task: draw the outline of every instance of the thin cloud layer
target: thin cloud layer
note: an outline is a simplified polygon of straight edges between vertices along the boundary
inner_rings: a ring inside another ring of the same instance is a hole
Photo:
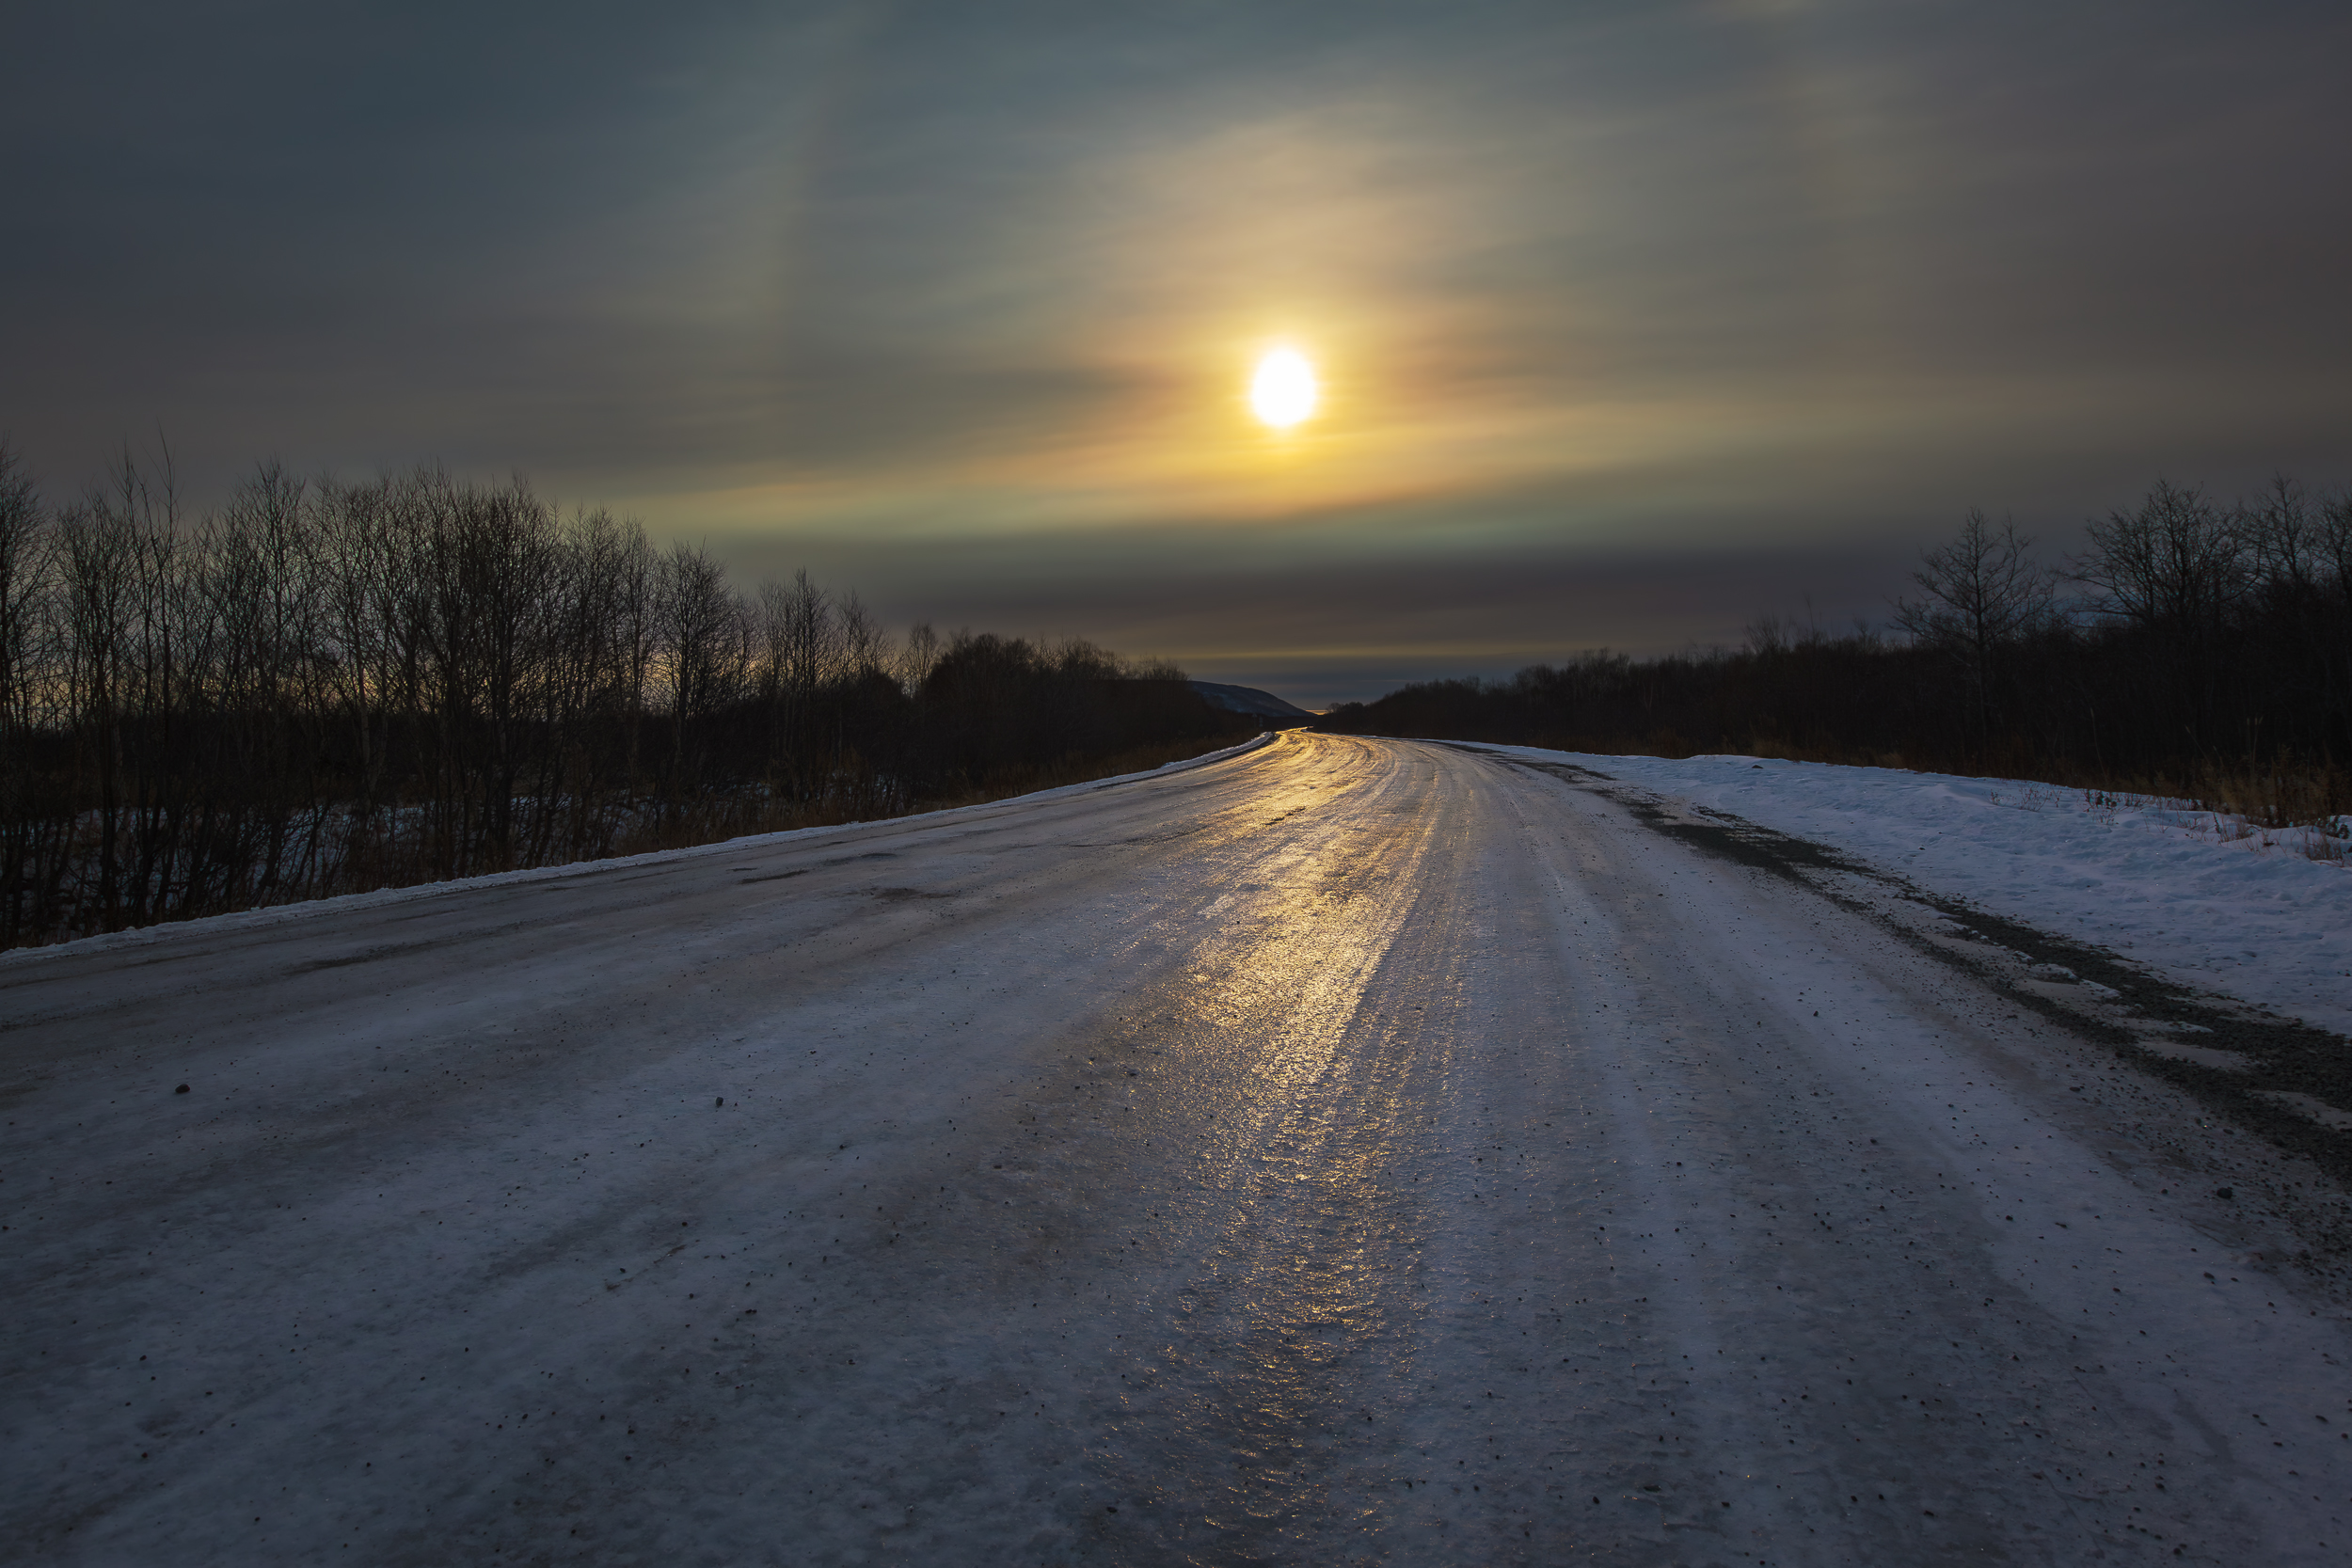
[[[62,488],[123,439],[164,428],[202,492],[260,453],[348,471],[431,457],[626,507],[755,569],[809,562],[893,614],[1061,631],[1347,696],[1389,673],[1491,668],[1600,642],[1649,650],[1712,639],[1810,589],[1839,615],[1878,613],[1909,552],[1976,503],[2057,534],[2159,473],[2232,489],[2283,465],[2322,483],[2352,478],[2352,314],[2339,281],[2352,233],[2352,112],[2334,80],[2352,31],[2337,8],[1823,4],[801,7],[553,10],[87,8],[36,19],[1,122],[25,173],[0,220],[1,428]],[[1276,341],[1313,357],[1327,392],[1316,418],[1280,436],[1248,417],[1248,366]]]

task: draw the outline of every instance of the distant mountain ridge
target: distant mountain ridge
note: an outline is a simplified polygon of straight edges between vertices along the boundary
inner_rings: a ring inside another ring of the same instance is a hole
[[[1212,706],[1237,713],[1280,721],[1300,721],[1312,719],[1316,715],[1259,689],[1194,680],[1189,685]]]

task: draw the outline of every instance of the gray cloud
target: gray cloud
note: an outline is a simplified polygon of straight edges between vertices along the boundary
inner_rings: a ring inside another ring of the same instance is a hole
[[[0,428],[63,486],[125,436],[167,429],[202,494],[258,454],[350,470],[435,457],[481,471],[526,470],[566,499],[620,498],[659,529],[713,538],[746,566],[808,561],[905,614],[1085,633],[1243,677],[1251,659],[1321,689],[1599,642],[1655,649],[1716,637],[1809,587],[1842,616],[1883,599],[1909,552],[1970,503],[2010,509],[2055,537],[2161,472],[2233,489],[2281,465],[2326,483],[2352,477],[2352,309],[2340,283],[2352,242],[2352,104],[2338,88],[2352,22],[2328,5],[1395,4],[1120,7],[1012,4],[527,8],[121,5],[51,8],[20,25],[0,125],[13,162],[0,225]],[[1328,348],[1335,398],[1307,463],[1281,468],[1216,423],[1248,336],[1284,329]]]

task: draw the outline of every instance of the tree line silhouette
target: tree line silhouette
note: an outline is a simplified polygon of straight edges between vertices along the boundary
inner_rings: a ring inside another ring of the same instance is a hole
[[[1749,626],[1744,645],[1640,660],[1601,650],[1499,679],[1412,683],[1370,703],[1340,705],[1323,722],[1340,732],[1536,744],[1587,752],[1677,755],[1725,752],[1918,768],[2184,795],[2279,827],[2352,812],[2344,763],[2352,757],[2352,493],[2312,495],[2282,477],[2260,496],[2225,505],[2200,490],[2159,481],[2138,504],[2090,522],[2083,553],[2055,564],[2036,560],[2031,540],[1972,511],[1951,541],[1926,553],[1884,629],[1860,624],[1842,633],[1769,614]]]
[[[702,548],[655,546],[639,524],[591,509],[563,518],[522,482],[478,485],[432,468],[356,483],[305,479],[265,463],[216,511],[186,517],[168,463],[125,456],[79,497],[48,504],[15,454],[0,443],[0,947],[282,902],[713,840],[750,832],[884,816],[1146,766],[1199,752],[1256,725],[1206,705],[1173,665],[1128,663],[1090,644],[914,629],[892,639],[852,594],[832,594],[802,573],[743,594]]]

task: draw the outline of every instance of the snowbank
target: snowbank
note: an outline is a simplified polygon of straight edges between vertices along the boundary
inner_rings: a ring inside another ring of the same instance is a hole
[[[2096,795],[2032,783],[1721,755],[1677,760],[1495,748],[1534,757],[1557,759],[1783,832],[1836,847],[1932,892],[2126,955],[2200,989],[2224,993],[2352,1035],[2352,869],[2308,858],[2301,833],[2236,835],[2243,826],[2163,800]]]
[[[1272,734],[1262,734],[1235,745],[1168,762],[1153,768],[1054,787],[1019,796],[896,816],[751,834],[700,845],[597,859],[561,862],[548,865],[264,906],[250,910],[127,929],[41,945],[0,950],[0,967],[37,962],[58,953],[86,954],[97,949],[140,945],[197,927],[226,930],[298,920],[331,911],[344,911],[448,895],[473,888],[558,879],[669,861],[738,853],[755,845],[834,834],[881,823],[914,825],[1066,797],[1197,768],[1257,750],[1272,741]]]

